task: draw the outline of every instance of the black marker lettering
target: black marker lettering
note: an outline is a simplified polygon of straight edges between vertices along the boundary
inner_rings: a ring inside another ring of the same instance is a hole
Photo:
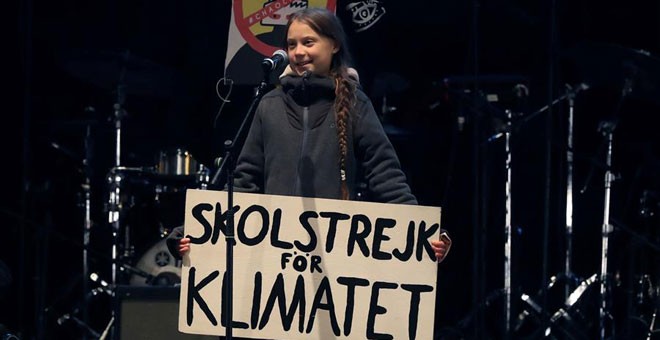
[[[356,242],[362,252],[365,257],[369,257],[369,248],[366,242],[366,239],[371,232],[371,223],[368,217],[361,214],[357,214],[352,217],[350,233],[348,238],[347,251],[348,256],[352,256],[355,246]],[[362,230],[359,229],[360,225],[364,226]]]
[[[395,219],[383,218],[377,218],[375,223],[374,230],[374,234],[372,244],[372,250],[373,258],[379,260],[388,260],[392,258],[392,254],[381,251],[381,242],[390,240],[390,237],[384,234],[384,230],[387,228],[392,228],[397,225]]]
[[[332,252],[334,246],[334,242],[336,234],[337,226],[337,222],[340,220],[349,220],[351,215],[334,212],[321,212],[320,215],[321,217],[330,219],[328,229],[326,240],[325,251],[328,253]]]

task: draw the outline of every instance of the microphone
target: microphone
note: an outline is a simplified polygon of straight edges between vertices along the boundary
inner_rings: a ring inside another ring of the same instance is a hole
[[[275,51],[271,57],[263,59],[261,63],[262,68],[265,73],[268,73],[276,69],[283,64],[288,63],[288,57],[285,51],[280,49],[280,50]]]

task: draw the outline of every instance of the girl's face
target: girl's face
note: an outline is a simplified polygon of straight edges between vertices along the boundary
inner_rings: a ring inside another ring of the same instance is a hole
[[[318,75],[325,76],[329,75],[333,55],[338,51],[335,41],[329,38],[319,35],[307,24],[299,21],[295,21],[290,24],[287,34],[287,50],[290,66],[296,74],[301,75],[306,71],[310,71]]]

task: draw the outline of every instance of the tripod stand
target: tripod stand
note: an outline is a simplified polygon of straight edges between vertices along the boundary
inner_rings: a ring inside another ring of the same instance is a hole
[[[523,308],[522,312],[518,315],[517,323],[514,328],[514,332],[519,332],[528,318],[533,318],[540,331],[549,330],[552,325],[554,316],[547,311],[547,295],[550,290],[556,290],[563,285],[562,294],[558,297],[554,297],[554,300],[565,301],[565,306],[572,306],[571,298],[575,293],[569,295],[577,281],[571,270],[573,228],[572,230],[573,204],[573,129],[574,99],[579,92],[590,88],[587,84],[581,83],[574,87],[567,85],[565,94],[554,100],[549,104],[517,121],[517,126],[524,124],[540,114],[548,110],[553,106],[564,101],[568,103],[569,114],[567,124],[567,136],[566,159],[567,163],[566,172],[566,196],[565,253],[564,272],[550,278],[550,282],[542,288],[535,298],[525,294],[521,294],[521,300],[527,309]],[[589,287],[591,282],[587,280]]]

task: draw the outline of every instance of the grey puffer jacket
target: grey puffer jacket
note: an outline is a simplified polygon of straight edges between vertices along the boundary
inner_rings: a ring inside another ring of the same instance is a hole
[[[309,197],[339,199],[341,195],[340,156],[334,107],[335,93],[335,83],[333,79],[314,75],[305,78],[294,75],[286,75],[280,78],[281,86],[264,95],[258,106],[250,129],[237,163],[234,184],[236,191]],[[357,103],[350,115],[348,127],[348,153],[346,162],[347,182],[351,199],[356,199],[357,183],[366,183],[366,196],[371,201],[386,203],[418,204],[412,193],[397,156],[368,97],[358,88],[356,95]]]

